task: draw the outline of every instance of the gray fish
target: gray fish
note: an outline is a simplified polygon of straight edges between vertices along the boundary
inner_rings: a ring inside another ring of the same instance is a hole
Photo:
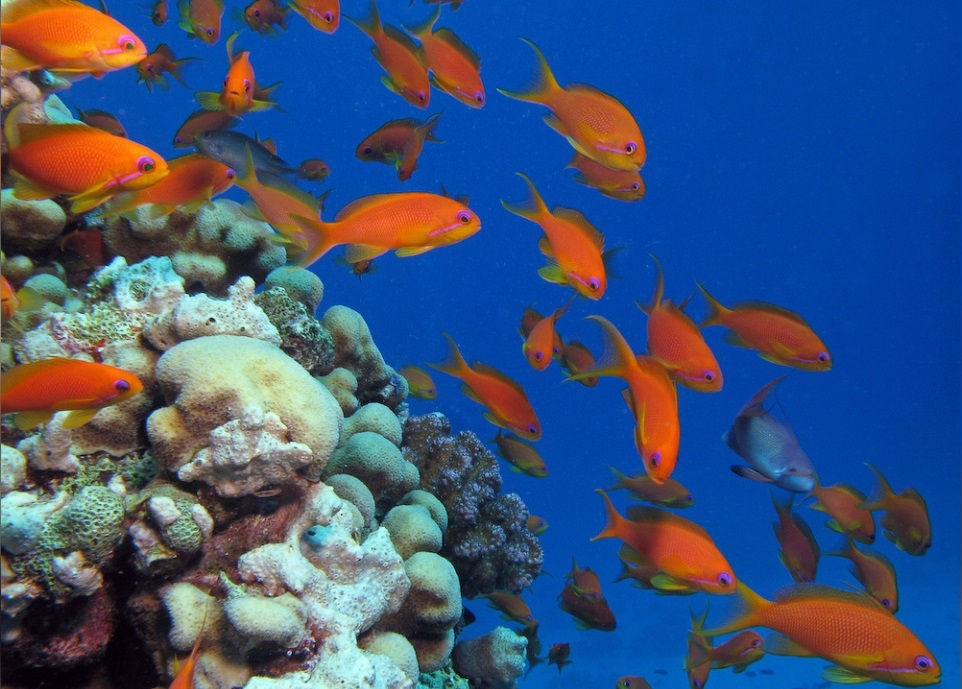
[[[268,174],[277,177],[282,177],[286,174],[302,175],[300,171],[273,153],[256,140],[242,133],[228,130],[214,130],[198,133],[195,138],[195,144],[203,154],[220,162],[235,170],[240,170],[246,165],[247,155],[246,150],[249,149],[254,168],[258,175]]]
[[[765,408],[765,401],[777,384],[783,380],[782,376],[765,385],[738,413],[729,431],[722,436],[723,441],[735,452],[747,461],[750,466],[736,465],[731,467],[732,471],[740,476],[762,482],[769,482],[792,492],[807,492],[812,490],[816,483],[816,474],[810,460],[800,446],[792,428],[788,423],[781,421],[770,414],[770,408]]]

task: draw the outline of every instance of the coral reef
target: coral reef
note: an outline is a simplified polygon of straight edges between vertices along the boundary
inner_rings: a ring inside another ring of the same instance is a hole
[[[526,649],[528,642],[527,638],[505,627],[500,626],[483,636],[457,642],[452,655],[452,664],[456,672],[472,681],[473,686],[486,689],[511,689],[517,686],[516,680],[524,670]]]
[[[421,487],[436,496],[446,509],[449,522],[440,554],[452,561],[460,578],[463,596],[470,598],[499,588],[519,592],[530,585],[540,572],[543,555],[538,539],[526,527],[528,509],[517,494],[500,494],[501,477],[496,458],[472,432],[460,432],[452,437],[450,421],[440,413],[408,418],[404,427],[403,455],[421,471]]]

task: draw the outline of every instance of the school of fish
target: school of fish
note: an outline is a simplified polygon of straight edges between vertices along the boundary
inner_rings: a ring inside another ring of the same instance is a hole
[[[817,656],[832,663],[824,678],[845,684],[874,680],[907,687],[936,684],[940,665],[918,637],[894,617],[900,606],[894,564],[881,552],[857,547],[874,543],[876,514],[885,537],[907,555],[924,556],[933,541],[926,502],[914,487],[896,493],[874,466],[877,488],[871,498],[848,484],[824,485],[774,396],[784,375],[763,386],[736,414],[722,442],[748,463],[731,466],[737,475],[771,485],[779,558],[796,583],[765,600],[740,579],[705,527],[674,512],[693,504],[694,496],[671,475],[683,458],[678,386],[694,393],[720,393],[726,378],[702,330],[722,325],[728,343],[754,350],[767,362],[804,371],[829,371],[835,363],[828,348],[803,317],[779,305],[752,300],[726,307],[698,283],[708,315],[700,324],[666,294],[665,273],[654,254],[655,284],[648,301],[637,303],[646,316],[647,343],[629,343],[615,323],[595,312],[586,316],[601,329],[598,349],[560,335],[576,296],[596,304],[609,288],[611,249],[603,233],[579,209],[548,205],[528,174],[518,170],[526,196],[510,177],[503,180],[503,207],[517,218],[517,241],[536,246],[545,259],[538,276],[559,287],[555,308],[545,316],[529,305],[521,314],[522,355],[540,376],[557,360],[564,380],[594,387],[602,377],[620,379],[630,418],[641,471],[629,477],[613,467],[615,486],[648,505],[631,505],[622,514],[599,488],[606,518],[594,539],[619,539],[623,576],[644,590],[664,595],[731,595],[738,604],[727,622],[707,627],[708,609],[692,614],[685,668],[692,689],[704,688],[710,671],[729,667],[740,673],[767,654]],[[298,15],[320,33],[331,34],[346,20],[369,40],[384,86],[416,109],[428,109],[434,89],[475,110],[487,104],[480,56],[445,25],[456,20],[444,0],[433,0],[430,17],[399,26],[384,24],[373,0],[364,16],[342,15],[339,0],[260,0],[228,9],[222,0],[179,0],[175,14],[160,0],[144,10],[158,27],[170,22],[205,44],[216,44],[225,36],[224,80],[192,95],[200,106],[171,137],[173,146],[199,149],[170,160],[130,138],[117,118],[98,110],[81,111],[75,123],[39,124],[14,107],[2,128],[16,197],[23,199],[63,198],[73,214],[127,215],[146,205],[148,217],[163,217],[176,209],[196,211],[235,184],[250,196],[248,213],[271,224],[292,266],[309,267],[344,245],[343,261],[359,278],[387,253],[406,258],[471,239],[483,226],[463,197],[419,191],[365,195],[326,215],[323,196],[304,191],[295,180],[324,181],[332,171],[320,158],[289,165],[270,142],[231,129],[260,111],[283,107],[273,85],[263,87],[255,76],[264,37],[277,38]],[[3,68],[110,79],[109,72],[132,67],[147,90],[186,87],[184,71],[201,59],[177,56],[165,42],[146,43],[116,19],[77,0],[11,0],[2,9]],[[523,37],[534,57],[534,82],[520,90],[497,88],[521,108],[545,108],[544,122],[571,146],[575,180],[612,199],[633,203],[645,197],[646,144],[636,117],[617,97],[589,84],[560,84],[539,46]],[[104,408],[142,393],[136,374],[103,363],[97,350],[88,360],[50,359],[22,363],[2,373],[2,408],[20,429],[34,428],[61,411],[66,429],[82,425]],[[535,449],[543,428],[522,384],[486,362],[467,363],[454,337],[443,332],[449,356],[426,366],[458,379],[464,392],[498,430],[491,442],[513,471],[538,479],[549,478],[549,462]],[[391,165],[402,183],[412,179],[421,155],[436,155],[440,112],[423,117],[395,117],[355,145],[357,159]],[[573,561],[557,600],[581,628],[613,633],[618,627],[595,572]],[[574,661],[569,642],[557,642],[541,657],[538,620],[517,592],[492,591],[484,597],[528,638],[529,671],[545,660],[560,672]],[[815,582],[821,551],[813,531],[795,508],[804,501],[827,515],[841,545],[828,555],[847,558],[863,590],[847,590]],[[3,318],[5,327],[37,307],[37,295],[3,280]],[[401,369],[414,399],[434,400],[445,392],[424,368],[410,363]],[[90,269],[106,261],[95,237],[65,234],[60,245],[81,246]],[[171,687],[191,688],[204,630]],[[626,689],[649,686],[644,677],[624,675],[615,684]],[[527,527],[538,536],[549,526],[532,514]],[[764,639],[750,628],[765,627],[776,633]],[[241,27],[226,35],[225,18]],[[715,636],[740,632],[717,646]]]

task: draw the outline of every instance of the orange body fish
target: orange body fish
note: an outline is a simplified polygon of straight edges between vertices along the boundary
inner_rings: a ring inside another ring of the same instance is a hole
[[[232,128],[240,119],[222,111],[212,111],[202,109],[190,114],[175,134],[172,145],[176,148],[194,147],[196,136],[206,131],[217,131]]]
[[[478,361],[471,366],[465,361],[452,338],[445,333],[449,346],[449,358],[442,362],[428,365],[436,369],[449,374],[461,380],[463,384],[462,389],[465,395],[487,408],[484,417],[490,422],[497,426],[511,431],[525,439],[535,441],[541,437],[541,426],[526,394],[518,383],[493,367]]]
[[[89,73],[95,76],[134,65],[147,55],[146,46],[132,31],[109,16],[75,0],[16,0],[4,4],[0,13],[0,33],[3,45],[2,60],[4,68],[19,71],[24,71],[42,68],[65,73]]]
[[[604,499],[607,521],[603,530],[591,540],[606,538],[619,538],[634,549],[644,561],[658,568],[662,573],[652,578],[652,584],[656,589],[669,591],[684,589],[693,589],[715,594],[729,594],[735,591],[736,581],[731,567],[706,531],[695,523],[660,508],[637,506],[629,507],[627,520],[619,514],[604,491],[596,490]]]
[[[561,356],[561,366],[569,376],[575,376],[594,367],[595,363],[594,356],[584,344],[578,341],[570,341],[563,344]],[[593,387],[597,385],[598,377],[593,375],[587,375],[575,379],[580,383],[588,387]]]
[[[649,354],[663,364],[677,383],[701,392],[716,392],[722,390],[723,376],[717,361],[697,326],[681,307],[677,306],[669,299],[663,299],[664,287],[664,277],[660,262],[652,254],[657,270],[656,288],[651,299],[646,306],[639,305],[648,315],[647,329]]]
[[[495,591],[478,596],[487,599],[491,607],[501,612],[503,619],[521,624],[528,629],[536,628],[538,624],[526,602],[518,595],[505,591]]]
[[[613,199],[630,202],[638,200],[644,197],[646,193],[646,184],[638,171],[614,170],[608,168],[575,150],[574,156],[566,167],[577,169],[574,179],[580,183],[598,190],[602,194]]]
[[[243,11],[243,17],[246,24],[254,31],[261,35],[275,37],[279,34],[276,27],[286,30],[286,16],[291,8],[278,5],[277,0],[253,0]]]
[[[215,44],[219,39],[224,9],[224,0],[179,0],[177,6],[180,13],[180,19],[177,24],[188,33],[188,37],[193,38],[195,37],[208,44]]]
[[[818,501],[811,506],[828,514],[832,519],[825,524],[831,529],[849,536],[862,544],[870,544],[874,542],[876,529],[874,518],[870,511],[861,507],[867,500],[862,492],[850,485],[841,483],[830,486],[816,484],[809,494]]]
[[[434,134],[434,129],[441,115],[435,113],[422,122],[412,118],[393,120],[384,124],[360,143],[356,150],[356,156],[362,160],[380,162],[395,166],[399,181],[405,181],[410,178],[415,169],[425,141],[442,142]]]
[[[862,585],[867,593],[877,600],[881,605],[894,614],[898,611],[899,603],[896,571],[890,560],[881,553],[868,550],[859,550],[850,536],[846,541],[846,546],[840,551],[829,553],[827,555],[845,557],[852,562],[851,572]]]
[[[392,250],[400,257],[414,256],[438,247],[454,244],[475,234],[482,226],[476,214],[463,204],[451,198],[429,193],[411,192],[367,196],[348,204],[335,217],[333,223],[296,217],[308,247],[304,257],[299,263],[303,268],[311,264],[336,245],[347,244],[345,258],[351,263],[374,258]]]
[[[21,199],[44,199],[63,194],[69,196],[73,213],[82,213],[96,207],[120,192],[141,189],[157,182],[168,174],[168,165],[160,155],[140,144],[85,125],[63,124],[59,125],[17,124],[14,110],[8,117],[4,132],[7,139],[11,170],[18,176],[13,192]]]
[[[546,369],[554,357],[560,357],[562,353],[562,344],[555,328],[556,321],[567,311],[570,300],[568,304],[555,310],[550,316],[539,318],[530,329],[522,346],[522,351],[530,365],[536,370],[542,371]],[[526,308],[525,315],[530,311]]]
[[[625,106],[612,96],[589,85],[575,84],[562,88],[555,79],[542,52],[532,41],[522,39],[534,49],[540,66],[536,84],[525,92],[498,91],[509,97],[546,106],[553,112],[544,118],[546,123],[567,139],[576,150],[602,165],[615,170],[638,171],[646,161],[646,147],[638,124]]]
[[[796,313],[774,305],[761,302],[748,302],[736,305],[730,309],[725,307],[710,295],[702,285],[698,286],[708,302],[710,310],[709,316],[699,326],[722,325],[730,330],[726,340],[733,345],[755,349],[761,357],[773,363],[805,370],[826,371],[832,368],[832,358],[826,346],[805,321]]]
[[[885,512],[879,522],[883,530],[883,535],[900,549],[911,555],[921,556],[927,552],[932,543],[932,535],[930,519],[925,501],[915,488],[907,488],[896,495],[885,478],[877,468],[870,464],[865,463],[876,475],[878,483],[877,490],[869,502],[860,506],[868,510],[880,510]]]
[[[74,428],[87,422],[102,408],[129,398],[142,390],[141,381],[131,372],[103,364],[64,358],[53,358],[13,367],[4,373],[0,379],[0,407],[4,413],[16,413],[15,422],[20,429],[27,429],[48,421],[57,411],[71,411],[63,423],[64,428]]]
[[[559,607],[574,617],[578,629],[596,629],[602,631],[614,631],[616,627],[616,617],[607,602],[601,594],[600,589],[591,596],[585,596],[578,592],[575,584],[568,580],[559,596]]]
[[[167,22],[169,14],[168,9],[168,4],[167,0],[156,0],[151,8],[151,19],[154,25],[161,26]]]
[[[764,656],[763,641],[759,634],[753,631],[743,631],[716,647],[712,646],[712,638],[702,636],[697,632],[702,630],[709,610],[706,606],[705,613],[698,619],[691,613],[692,630],[688,635],[688,653],[685,660],[685,668],[688,675],[689,685],[692,689],[704,689],[711,670],[733,667],[735,673],[743,672],[749,665],[759,660]]]
[[[105,205],[103,215],[107,217],[125,214],[140,206],[151,204],[152,208],[148,212],[148,217],[163,217],[178,209],[186,213],[194,213],[215,196],[225,191],[233,185],[236,176],[233,170],[224,164],[194,152],[168,161],[170,173],[157,183],[141,190],[116,195]]]
[[[910,630],[870,596],[860,593],[839,590],[816,584],[796,584],[776,593],[774,602],[764,599],[743,584],[738,584],[739,605],[733,619],[719,627],[699,632],[706,637],[724,634],[759,625],[779,632],[784,636],[766,641],[766,652],[778,655],[818,656],[836,664],[822,674],[829,681],[849,684],[874,680],[902,686],[924,686],[938,683],[941,675],[940,667],[930,651]]]
[[[417,107],[426,108],[430,100],[430,84],[427,69],[417,57],[417,47],[407,35],[391,26],[382,26],[377,8],[376,3],[372,0],[370,16],[367,20],[350,20],[370,37],[375,44],[372,48],[372,54],[387,73],[382,79],[382,83],[390,90],[400,95]]]
[[[193,57],[176,59],[172,49],[166,44],[160,44],[156,49],[137,64],[138,82],[144,82],[149,91],[155,85],[163,89],[169,88],[165,74],[169,74],[181,84],[186,86],[181,76],[181,71],[188,63],[200,59]]]
[[[92,109],[85,111],[78,109],[78,119],[88,126],[96,128],[122,138],[128,138],[127,132],[123,125],[115,115],[99,109]]]
[[[694,499],[688,489],[675,479],[669,478],[660,484],[655,482],[646,473],[630,477],[625,475],[613,467],[610,467],[617,480],[616,484],[607,490],[627,489],[633,499],[649,502],[658,506],[674,508],[685,508],[694,504]]]
[[[333,33],[339,26],[340,16],[340,5],[339,0],[289,0],[288,4],[290,8],[300,15],[314,28],[325,33]]]
[[[604,262],[604,237],[579,211],[557,206],[553,212],[549,210],[532,182],[525,174],[518,172],[528,185],[529,198],[522,203],[512,204],[502,200],[502,205],[509,211],[541,226],[545,236],[538,246],[549,259],[548,265],[538,270],[540,276],[547,281],[570,285],[581,295],[596,300],[602,298],[607,286],[607,277]]]
[[[512,471],[537,478],[542,478],[547,476],[549,472],[546,463],[534,447],[528,442],[515,437],[503,435],[500,431],[494,440],[498,449],[498,455],[509,463]]]
[[[397,372],[408,381],[409,389],[409,395],[420,399],[431,400],[436,399],[437,395],[436,385],[430,375],[420,367],[412,365],[405,365]]]
[[[772,524],[777,539],[781,547],[778,557],[796,582],[814,582],[820,555],[820,549],[809,526],[799,515],[792,512],[793,497],[785,504],[780,503],[773,494],[772,501],[778,516],[778,521]]]
[[[434,26],[441,13],[440,4],[436,12],[425,24],[409,29],[410,33],[421,42],[417,54],[431,73],[431,83],[458,100],[474,108],[482,108],[485,103],[485,91],[480,75],[480,58],[449,29],[445,28],[434,30]]]
[[[622,335],[612,323],[600,316],[588,316],[601,326],[604,339],[604,352],[595,366],[571,377],[576,379],[589,375],[619,377],[629,385],[623,394],[634,416],[636,423],[634,435],[637,448],[649,477],[657,484],[664,483],[672,473],[676,465],[680,442],[680,430],[676,388],[663,366],[653,358],[645,356],[636,357]]]
[[[229,115],[237,117],[252,111],[260,111],[277,106],[273,101],[257,98],[263,91],[258,89],[253,68],[249,59],[250,51],[244,51],[234,55],[233,46],[238,34],[234,32],[226,42],[227,53],[230,65],[222,89],[219,93],[206,91],[196,93],[195,98],[202,108],[209,110],[222,110]]]
[[[571,664],[570,655],[570,643],[560,642],[552,645],[549,649],[547,656],[547,661],[549,665],[553,664],[556,665],[560,674],[564,666]]]

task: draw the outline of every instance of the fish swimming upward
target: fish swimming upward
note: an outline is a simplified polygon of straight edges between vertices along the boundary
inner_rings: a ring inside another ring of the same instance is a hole
[[[723,441],[735,452],[746,460],[750,466],[736,465],[731,467],[732,471],[740,476],[762,482],[769,482],[792,492],[807,492],[812,490],[816,483],[816,474],[810,460],[800,446],[792,428],[788,423],[781,421],[770,414],[770,408],[765,408],[765,401],[784,376],[772,381],[759,390],[739,412],[729,431],[722,435]]]

